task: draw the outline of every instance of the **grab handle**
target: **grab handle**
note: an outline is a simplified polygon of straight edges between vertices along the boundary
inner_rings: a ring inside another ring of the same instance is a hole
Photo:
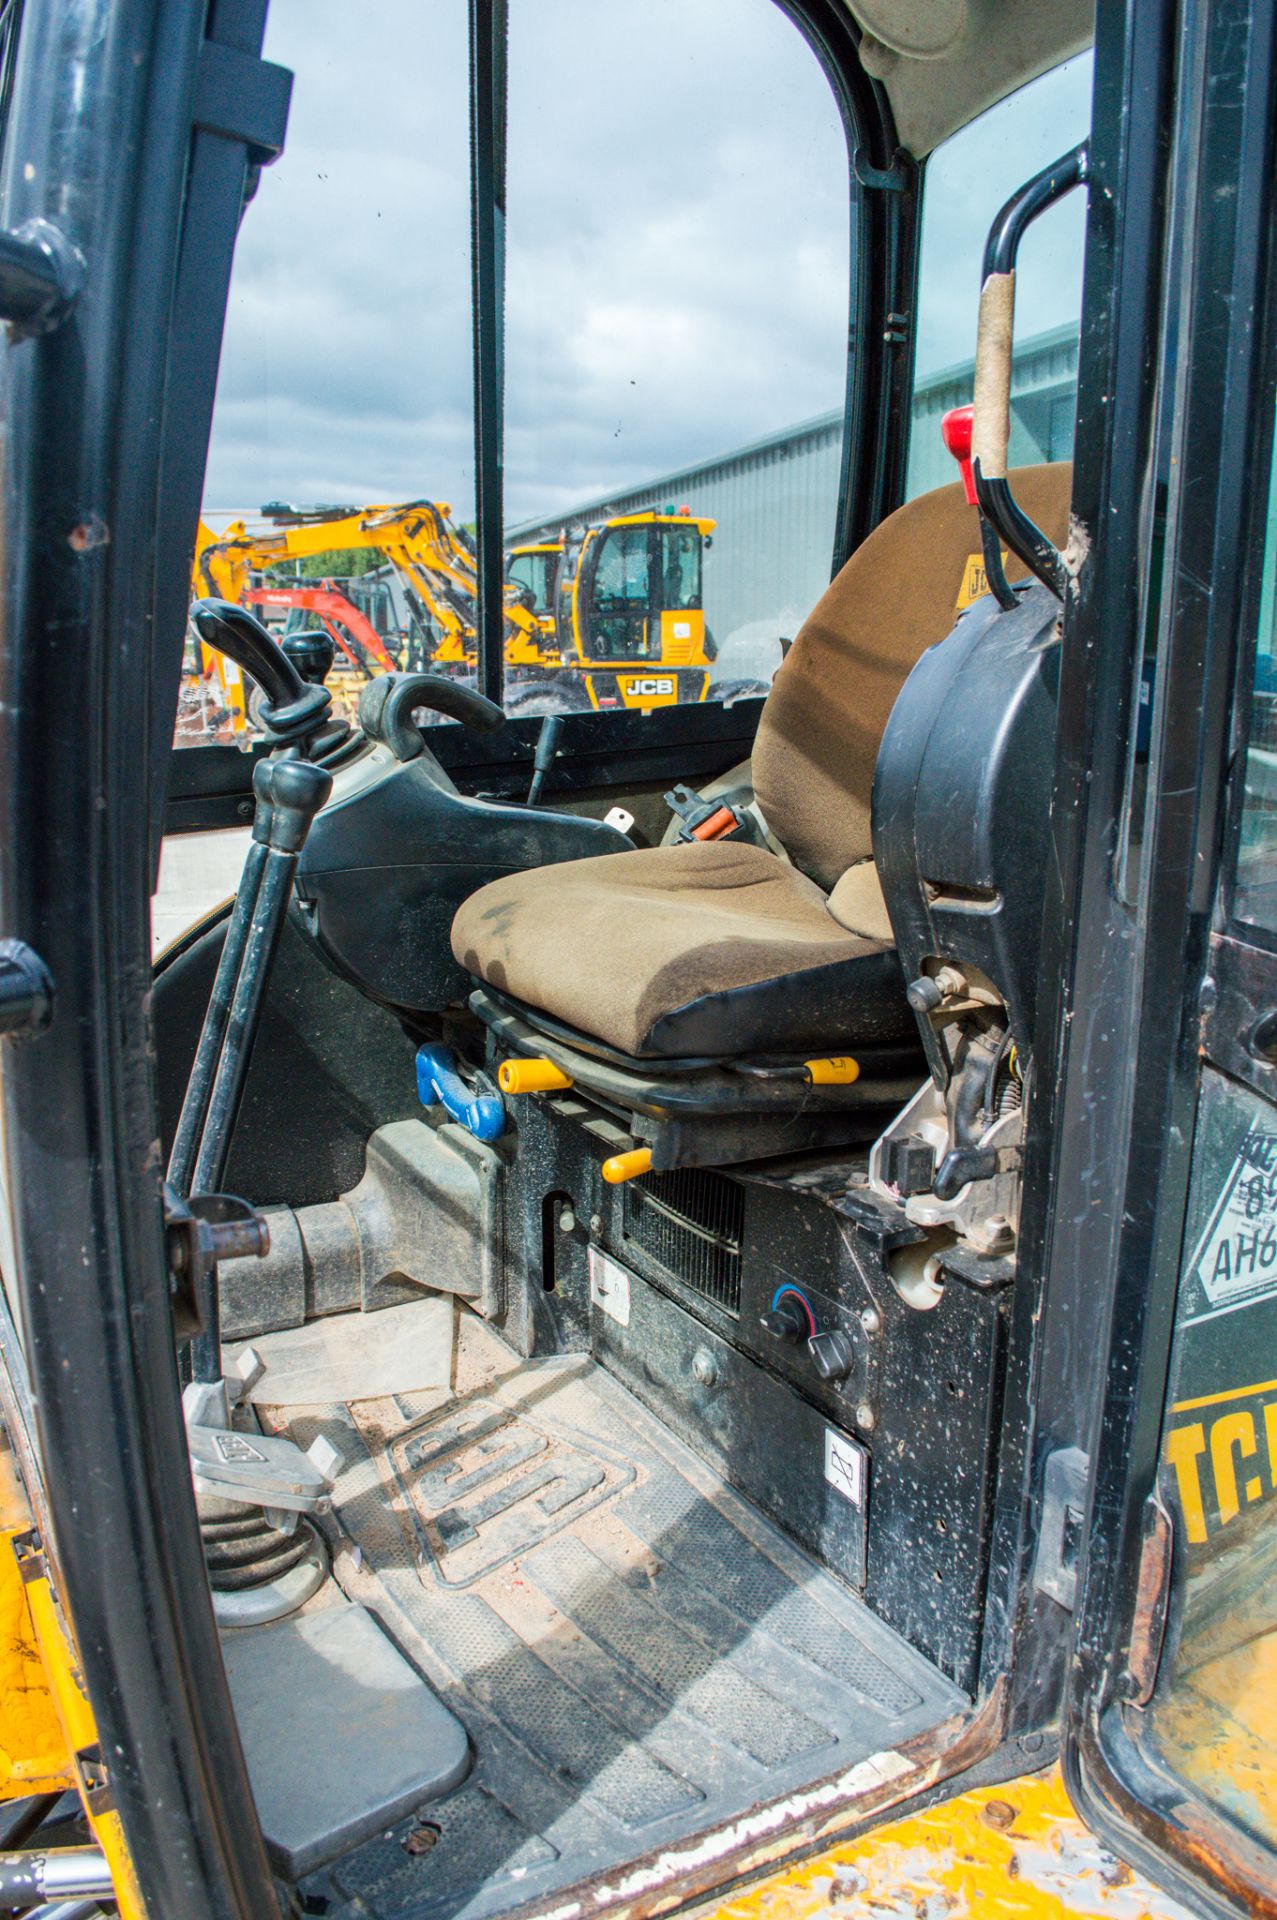
[[[1016,503],[1007,480],[1015,294],[1015,264],[1024,233],[1047,208],[1088,180],[1088,145],[1084,141],[1022,186],[1002,208],[991,227],[985,249],[978,325],[972,433],[972,463],[980,512],[1009,548],[1063,601],[1070,578],[1061,553]]]

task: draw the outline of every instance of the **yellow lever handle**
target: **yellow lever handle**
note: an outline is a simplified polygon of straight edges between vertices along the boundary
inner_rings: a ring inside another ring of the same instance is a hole
[[[603,1162],[601,1170],[604,1181],[610,1184],[620,1184],[649,1172],[652,1167],[652,1153],[650,1148],[642,1148],[613,1156]]]
[[[859,1077],[860,1072],[859,1063],[848,1055],[809,1060],[803,1064],[809,1085],[848,1085],[854,1083]]]
[[[508,1059],[500,1064],[498,1071],[498,1084],[502,1093],[512,1095],[567,1089],[573,1085],[572,1079],[545,1057]]]

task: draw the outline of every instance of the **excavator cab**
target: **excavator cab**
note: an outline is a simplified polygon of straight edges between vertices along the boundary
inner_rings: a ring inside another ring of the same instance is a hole
[[[0,314],[4,319],[0,701],[0,1574],[7,1682],[0,1690],[0,1908],[69,1920],[611,1920],[725,1912],[1277,1914],[1277,956],[1272,701],[1277,548],[1277,0],[1068,0],[597,8],[470,0],[468,23],[369,6],[329,45],[314,1],[30,0],[0,10]],[[233,570],[362,543],[434,595],[443,638],[430,661],[391,663],[338,712],[326,647],[262,624]],[[229,509],[297,470],[321,498],[342,472],[457,442],[455,395],[467,411],[454,491],[473,541],[436,500],[295,514],[252,529]],[[187,629],[254,698],[257,731],[172,744]],[[231,845],[240,874],[152,954],[160,855]],[[325,237],[362,209],[303,324],[273,275],[272,219],[295,239],[303,186]],[[590,687],[588,708],[538,713],[551,540],[506,541],[558,512],[554,650]],[[268,408],[249,376],[261,333],[290,346],[287,396]],[[367,269],[384,213],[395,300]],[[470,300],[471,355],[446,334]],[[519,238],[550,207],[552,246]]]
[[[507,556],[507,576],[523,588],[540,626],[545,654],[576,674],[593,709],[621,706],[649,712],[654,706],[705,699],[715,650],[705,631],[701,561],[715,522],[668,510],[613,517],[601,523],[566,529],[556,542],[516,545]]]
[[[706,643],[702,580],[702,554],[715,522],[666,513],[628,516],[587,531],[577,554],[573,546],[558,589],[562,623],[570,623],[571,638],[594,707],[619,704],[642,709],[706,697],[712,653]]]
[[[520,546],[513,547],[507,557],[507,576],[527,593],[531,610],[542,623],[543,630],[552,637],[554,629],[554,598],[555,576],[561,548],[557,543]]]

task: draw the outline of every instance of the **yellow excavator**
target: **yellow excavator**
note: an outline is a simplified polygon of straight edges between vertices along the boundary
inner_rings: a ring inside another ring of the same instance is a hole
[[[643,512],[584,527],[570,527],[558,544],[515,549],[510,557],[505,597],[505,662],[508,687],[542,695],[552,687],[567,704],[642,709],[705,698],[713,655],[705,634],[700,559],[715,522],[682,514]],[[473,550],[447,504],[423,499],[395,505],[301,509],[274,503],[263,510],[264,526],[233,520],[219,537],[201,520],[193,572],[194,591],[242,603],[263,570],[336,550],[378,551],[395,569],[422,627],[433,637],[432,668],[467,679],[475,670],[477,580]],[[222,703],[236,731],[245,724],[242,687],[222,686]],[[224,672],[211,658],[200,657],[203,677]]]
[[[668,508],[612,517],[596,524],[570,524],[558,540],[515,545],[507,556],[507,577],[522,589],[541,630],[543,650],[580,675],[592,707],[650,707],[703,700],[716,650],[705,626],[701,563],[717,522]]]

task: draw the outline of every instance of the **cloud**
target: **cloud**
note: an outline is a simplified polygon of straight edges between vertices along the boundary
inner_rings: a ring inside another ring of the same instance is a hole
[[[513,0],[511,24],[507,250],[507,516],[512,520],[706,456],[839,402],[845,367],[848,222],[845,137],[830,89],[805,42],[770,0],[658,0],[640,11],[595,0]],[[369,500],[430,493],[470,515],[473,500],[466,24],[464,0],[407,10],[389,0],[363,0],[356,18],[338,0],[273,0],[266,53],[296,72],[288,145],[246,215],[238,247],[206,490],[211,508],[255,507],[267,498]]]
[[[840,403],[845,375],[849,232],[846,139],[828,82],[791,20],[768,0],[512,0],[507,225],[506,514],[513,523],[725,451]],[[239,237],[206,488],[210,508],[254,508],[266,500],[372,502],[423,494],[450,501],[462,519],[473,513],[466,1],[271,0],[266,53],[296,72],[287,150],[263,178]],[[1083,130],[1087,89],[1084,62],[959,135],[929,166],[918,365],[924,371],[971,353],[982,234],[1005,193]],[[1080,214],[1064,209],[1028,243],[1020,283],[1021,333],[1076,313]]]

